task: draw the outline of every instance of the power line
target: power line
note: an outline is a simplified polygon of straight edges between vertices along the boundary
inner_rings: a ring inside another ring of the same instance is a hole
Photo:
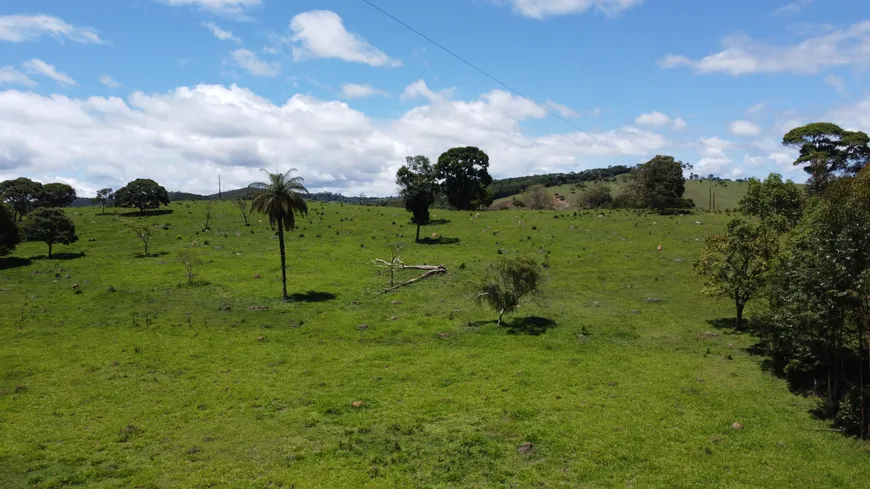
[[[381,8],[368,0],[361,0],[365,3],[386,16],[439,48],[507,89],[520,97],[529,101],[552,116],[567,124],[576,130],[586,134],[594,139],[598,139],[595,136],[577,126],[539,103],[533,99],[526,96],[500,80],[434,40],[419,31]]]

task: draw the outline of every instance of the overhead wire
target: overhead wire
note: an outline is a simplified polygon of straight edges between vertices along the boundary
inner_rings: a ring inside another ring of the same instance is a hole
[[[398,18],[386,11],[369,0],[361,0],[371,7],[439,48],[505,88],[520,97],[530,102],[550,115],[570,126],[574,129],[587,135],[597,140],[598,138],[574,124],[558,114],[531,98],[526,96],[506,83],[485,71],[469,61]]]

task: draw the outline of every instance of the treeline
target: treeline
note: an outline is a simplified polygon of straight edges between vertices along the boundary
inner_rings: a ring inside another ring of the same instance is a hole
[[[541,184],[545,187],[550,187],[574,183],[598,181],[629,173],[632,168],[624,165],[618,165],[604,168],[584,170],[579,172],[555,173],[540,175],[535,175],[494,180],[491,186],[492,196],[496,199],[522,193],[530,187]]]
[[[861,131],[846,131],[831,123],[814,123],[788,131],[782,143],[799,151],[795,165],[803,166],[810,177],[804,192],[774,173],[764,181],[750,180],[747,194],[740,203],[741,210],[750,218],[736,218],[729,222],[725,233],[707,237],[705,248],[694,264],[695,270],[707,279],[705,292],[729,298],[736,308],[735,329],[747,329],[761,339],[757,349],[767,355],[773,370],[789,380],[794,389],[819,400],[818,413],[832,420],[838,429],[865,439],[870,438],[870,166],[870,138]],[[747,324],[743,319],[744,307],[755,299],[758,310]]]

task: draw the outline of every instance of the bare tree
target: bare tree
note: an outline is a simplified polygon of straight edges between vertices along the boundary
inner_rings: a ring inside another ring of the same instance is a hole
[[[553,207],[552,203],[552,199],[548,193],[544,185],[533,185],[526,190],[524,197],[524,202],[528,208],[536,210],[550,209]]]
[[[144,255],[149,257],[148,247],[153,235],[153,230],[152,226],[143,221],[132,222],[126,223],[126,226],[144,243]]]
[[[239,196],[241,197],[236,198],[234,202],[240,211],[242,215],[244,220],[245,226],[249,226],[248,219],[248,214],[250,211],[250,200],[249,200],[243,196]]]
[[[202,231],[205,232],[210,230],[209,226],[211,217],[211,211],[214,201],[212,200],[206,200],[206,212],[205,221],[202,227]]]
[[[188,279],[188,284],[192,283],[193,272],[194,268],[202,264],[203,263],[198,254],[193,251],[188,249],[185,249],[178,252],[177,259],[185,268]]]

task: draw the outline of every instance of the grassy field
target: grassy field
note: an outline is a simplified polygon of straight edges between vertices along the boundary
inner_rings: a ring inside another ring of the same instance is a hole
[[[263,218],[255,217],[247,229],[230,203],[217,203],[211,232],[199,232],[204,205],[181,202],[170,205],[171,213],[146,218],[157,226],[150,257],[141,257],[142,244],[122,227],[131,217],[98,214],[96,209],[71,209],[81,241],[69,247],[56,246],[56,259],[45,259],[46,246],[27,242],[0,265],[0,487],[273,488],[486,488],[865,488],[870,477],[868,446],[830,431],[809,413],[814,401],[791,394],[785,382],[766,373],[747,351],[754,338],[714,327],[717,319],[734,316],[730,304],[704,297],[690,267],[704,235],[723,229],[727,215],[661,216],[609,211],[592,213],[509,211],[479,213],[434,211],[442,223],[424,229],[444,236],[438,244],[413,244],[413,229],[403,209],[313,204],[311,216],[287,238],[289,288],[295,300],[282,303],[277,241]],[[503,326],[495,326],[495,314],[472,304],[467,285],[499,252],[533,255],[548,266],[543,302],[526,305]],[[405,263],[444,264],[450,272],[385,295],[376,295],[388,282],[370,260],[388,257],[388,244],[403,242]],[[199,251],[204,259],[191,286],[174,254],[189,247]]]
[[[709,210],[711,188],[716,197],[716,210],[737,210],[740,199],[746,194],[747,182],[727,181],[716,182],[709,180],[686,180],[684,198],[692,199],[697,209]],[[574,209],[579,208],[574,201],[582,194],[582,188],[575,184],[568,184],[546,188],[551,197],[557,193],[566,197],[567,209]],[[627,176],[619,176],[608,182],[603,183],[611,188],[612,195],[617,195],[626,184]],[[510,202],[521,195],[514,195],[494,200],[494,205],[504,202]],[[595,185],[590,182],[586,185]]]

